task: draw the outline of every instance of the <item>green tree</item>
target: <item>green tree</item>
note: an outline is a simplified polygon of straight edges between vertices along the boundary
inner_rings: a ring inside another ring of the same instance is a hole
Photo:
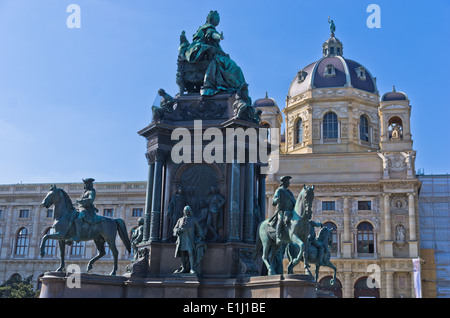
[[[33,276],[32,275],[22,281],[22,277],[12,276],[10,279],[0,286],[0,298],[35,298],[39,296],[39,292],[34,290],[33,284],[31,282]]]

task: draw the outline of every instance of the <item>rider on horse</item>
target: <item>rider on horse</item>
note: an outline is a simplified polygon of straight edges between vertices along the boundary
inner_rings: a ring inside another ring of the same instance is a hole
[[[285,226],[289,224],[293,216],[293,211],[295,207],[296,200],[292,192],[288,189],[290,182],[291,176],[284,176],[279,178],[281,183],[280,187],[276,190],[273,199],[273,205],[277,207],[276,212],[269,222],[274,226],[276,225],[276,242],[279,246],[281,243],[282,232]]]
[[[75,235],[73,239],[74,241],[79,242],[80,240],[80,235],[81,229],[83,222],[90,224],[95,224],[99,222],[99,218],[97,215],[98,210],[93,203],[95,199],[96,193],[95,189],[93,187],[93,182],[96,181],[92,178],[83,179],[84,185],[85,190],[82,196],[75,201],[81,206],[78,217],[75,220]]]

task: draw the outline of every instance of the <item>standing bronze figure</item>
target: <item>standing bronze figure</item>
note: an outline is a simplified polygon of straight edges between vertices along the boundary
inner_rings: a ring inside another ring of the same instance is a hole
[[[192,215],[192,210],[190,206],[186,206],[183,211],[183,217],[178,220],[173,230],[175,236],[177,236],[175,257],[180,257],[182,264],[180,269],[174,272],[177,273],[187,273],[196,274],[199,269],[199,265],[207,246],[203,243],[204,237],[200,226],[196,217]]]

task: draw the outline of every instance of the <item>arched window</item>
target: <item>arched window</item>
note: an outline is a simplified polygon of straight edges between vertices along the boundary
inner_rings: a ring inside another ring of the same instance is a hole
[[[330,284],[330,280],[334,277],[330,276],[325,276],[319,281],[319,285],[316,289],[321,290],[332,292],[336,298],[342,298],[342,285],[340,281],[336,278],[336,279],[333,285]]]
[[[359,127],[360,133],[360,140],[363,141],[368,142],[370,141],[369,134],[369,122],[366,116],[365,115],[361,115],[360,118],[360,123]]]
[[[52,256],[56,255],[56,251],[57,241],[52,239],[50,239],[46,241],[45,250],[45,255],[48,256]],[[45,233],[45,235],[49,234],[53,234],[54,232],[53,228],[49,228]]]
[[[358,253],[374,253],[374,233],[372,224],[368,222],[363,222],[358,225],[357,230],[357,249]]]
[[[303,140],[303,133],[302,120],[303,119],[299,118],[296,123],[295,130],[295,143],[298,144],[302,142]]]
[[[389,133],[389,137],[390,141],[392,139],[394,140],[399,139],[403,139],[403,127],[401,118],[395,116],[389,119],[389,128],[388,126]]]
[[[338,249],[338,242],[337,231],[337,227],[335,223],[331,222],[327,222],[323,225],[331,230],[332,236],[332,245],[330,251],[332,253],[337,253]]]
[[[23,227],[25,228],[20,229],[18,233],[16,238],[16,242],[15,255],[23,256],[27,255],[28,251],[29,243],[29,237],[27,228]]]
[[[379,288],[376,288],[376,284],[369,278],[365,276],[357,280],[354,286],[354,298],[380,298],[380,292]],[[368,278],[370,283],[371,286],[368,286]]]
[[[323,139],[337,139],[338,137],[338,119],[336,114],[332,112],[329,112],[324,116],[323,121]]]

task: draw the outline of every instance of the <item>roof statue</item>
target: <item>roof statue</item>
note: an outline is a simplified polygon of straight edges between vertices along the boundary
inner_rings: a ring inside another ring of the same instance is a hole
[[[330,24],[330,28],[331,36],[334,37],[336,28],[333,20],[330,20],[330,17],[328,17],[328,23]]]

